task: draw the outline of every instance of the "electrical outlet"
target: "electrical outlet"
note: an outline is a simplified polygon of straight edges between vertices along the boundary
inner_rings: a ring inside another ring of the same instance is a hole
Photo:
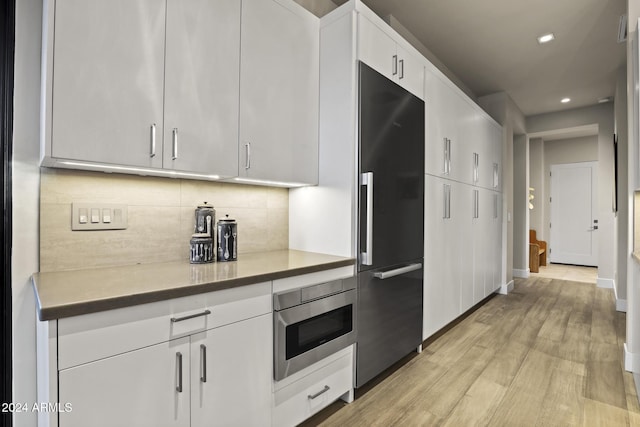
[[[72,225],[71,229],[75,231],[88,230],[118,230],[127,228],[127,205],[117,204],[85,203],[72,203]]]

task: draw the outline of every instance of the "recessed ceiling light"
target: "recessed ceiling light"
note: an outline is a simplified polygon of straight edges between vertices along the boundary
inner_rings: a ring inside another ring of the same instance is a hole
[[[538,43],[541,44],[547,43],[555,39],[555,37],[553,33],[548,33],[537,38]]]
[[[562,99],[561,98],[561,103],[568,103],[572,100],[570,98],[566,97]]]

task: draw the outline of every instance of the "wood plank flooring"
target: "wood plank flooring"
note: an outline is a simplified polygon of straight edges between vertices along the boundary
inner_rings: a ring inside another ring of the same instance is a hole
[[[303,424],[305,426],[606,426],[640,426],[640,407],[631,374],[624,370],[623,347],[625,340],[625,314],[616,312],[612,290],[599,288],[592,284],[537,277],[516,280],[513,292],[508,295],[497,295],[455,326],[429,344],[421,354],[414,353],[357,392],[354,403],[336,402]]]

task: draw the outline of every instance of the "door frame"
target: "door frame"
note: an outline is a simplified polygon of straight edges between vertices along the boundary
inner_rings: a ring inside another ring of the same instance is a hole
[[[11,274],[12,211],[12,154],[13,120],[14,71],[15,57],[15,0],[7,0],[2,3],[0,14],[0,158],[3,168],[1,176],[3,187],[2,207],[4,212],[2,225],[0,229],[2,244],[2,288],[0,292],[0,338],[2,345],[0,352],[0,379],[0,403],[10,403],[12,399],[12,287]],[[1,424],[9,426],[14,425],[11,413],[2,413]]]
[[[593,178],[591,191],[592,203],[592,219],[597,218],[598,210],[597,198],[598,194],[597,188],[598,184],[598,160],[594,160],[590,161],[554,164],[550,165],[550,170],[551,174],[550,181],[550,185],[549,192],[552,199],[556,190],[553,184],[554,177],[553,174],[554,169],[565,167],[572,167],[589,166],[592,170],[592,178]],[[553,226],[554,220],[554,204],[551,198],[550,200],[549,213],[550,222],[549,249],[550,251],[548,255],[549,262],[553,262],[553,253],[554,243],[557,247],[557,241],[554,242],[554,233],[556,237],[558,232],[554,232]],[[595,260],[594,265],[588,264],[575,264],[578,265],[584,265],[598,267],[599,260],[598,257],[598,252],[594,254]],[[596,250],[599,250],[597,236],[593,237],[596,246]],[[559,263],[557,260],[555,263]]]

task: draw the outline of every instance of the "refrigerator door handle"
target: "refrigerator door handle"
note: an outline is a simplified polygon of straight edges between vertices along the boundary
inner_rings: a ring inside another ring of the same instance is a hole
[[[403,267],[387,271],[381,272],[377,272],[373,274],[374,277],[382,280],[404,274],[410,272],[418,270],[422,268],[422,263],[415,263]]]
[[[361,173],[361,185],[366,186],[367,187],[366,196],[366,225],[365,234],[366,240],[365,251],[361,253],[361,263],[364,265],[373,265],[373,172]]]

